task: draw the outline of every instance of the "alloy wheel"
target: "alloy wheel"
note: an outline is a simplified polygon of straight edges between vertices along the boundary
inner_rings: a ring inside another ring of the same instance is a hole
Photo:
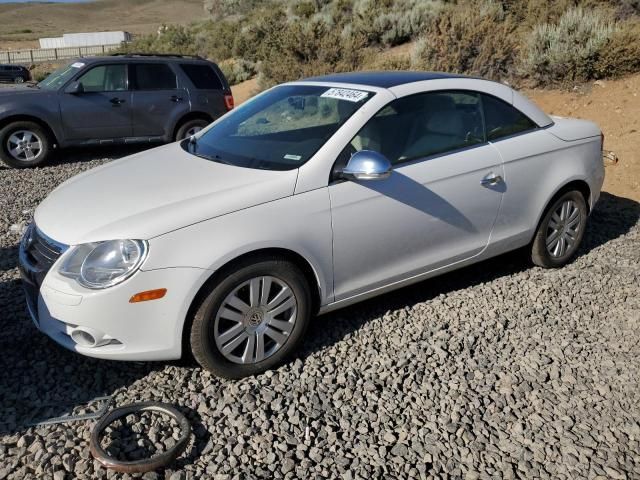
[[[549,253],[553,258],[559,258],[563,257],[574,250],[582,227],[582,215],[579,207],[575,201],[571,200],[566,200],[555,209],[548,222],[546,240],[546,246]]]
[[[203,129],[203,127],[199,126],[194,126],[187,130],[184,138],[188,138],[194,135]]]
[[[246,281],[237,286],[229,293],[220,306],[216,316],[213,328],[213,335],[216,345],[223,356],[234,363],[249,364],[261,362],[275,353],[283,347],[293,331],[297,317],[298,302],[292,289],[284,281],[272,276],[259,276]]]
[[[7,141],[7,150],[11,156],[20,161],[36,161],[42,153],[43,149],[43,143],[41,138],[37,134],[32,131],[26,130],[19,130],[10,135]]]

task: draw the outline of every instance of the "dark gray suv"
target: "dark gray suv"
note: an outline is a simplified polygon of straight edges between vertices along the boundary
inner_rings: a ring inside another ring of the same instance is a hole
[[[7,82],[18,83],[22,83],[31,79],[30,71],[26,67],[18,65],[0,65],[0,81]]]
[[[182,139],[192,135],[226,112],[233,108],[233,98],[227,80],[217,65],[201,58],[175,55],[155,55],[127,54],[76,60],[57,70],[37,84],[0,90],[0,157],[8,166],[21,168],[40,165],[50,157],[55,147],[128,143],[168,142]]]

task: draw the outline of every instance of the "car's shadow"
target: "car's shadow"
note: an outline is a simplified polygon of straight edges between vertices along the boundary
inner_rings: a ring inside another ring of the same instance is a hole
[[[521,249],[500,256],[496,258],[478,263],[368,300],[318,318],[310,326],[305,344],[297,356],[302,359],[340,341],[369,322],[383,315],[387,312],[400,309],[422,302],[428,301],[442,294],[464,289],[474,285],[491,281],[501,277],[514,274],[533,267],[528,258],[528,251]],[[640,218],[640,203],[630,199],[616,196],[608,193],[602,193],[599,202],[591,215],[583,242],[576,256],[582,256],[599,247],[626,234],[637,225]]]

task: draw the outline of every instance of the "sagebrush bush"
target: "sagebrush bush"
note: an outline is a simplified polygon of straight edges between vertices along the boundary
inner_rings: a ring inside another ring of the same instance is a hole
[[[226,59],[218,63],[218,64],[231,86],[253,78],[257,72],[256,64],[243,59],[230,58],[232,59]]]
[[[380,52],[375,51],[367,55],[363,62],[362,69],[372,71],[396,71],[409,70],[411,67],[411,60],[409,55],[400,55],[396,56],[386,55],[380,55]]]
[[[615,77],[640,71],[640,22],[627,22],[620,25],[613,33],[609,40],[601,46],[595,65],[595,72],[598,77]]]
[[[599,10],[584,10],[580,8],[572,8],[564,13],[557,23],[551,24],[546,23],[535,27],[528,37],[526,50],[522,63],[521,71],[524,75],[544,83],[563,81],[587,80],[595,77],[597,73],[596,65],[602,48],[609,40],[614,32],[614,27],[607,17]]]
[[[416,44],[412,53],[412,66],[417,69],[472,74],[490,78],[499,79],[510,76],[517,57],[518,42],[515,25],[498,4],[487,2],[478,5],[474,14],[470,14],[468,8],[460,6],[451,9],[443,14],[426,30],[424,35]]]

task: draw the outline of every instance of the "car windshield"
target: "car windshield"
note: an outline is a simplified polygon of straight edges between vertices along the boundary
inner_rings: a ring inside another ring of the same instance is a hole
[[[211,160],[242,167],[273,170],[287,170],[297,168],[310,159],[350,116],[372,97],[375,93],[355,89],[297,85],[284,85],[273,89],[249,101],[229,114],[198,138],[186,140],[182,145],[188,152]]]
[[[75,61],[56,70],[37,84],[39,88],[50,90],[57,90],[62,86],[80,70],[85,64],[79,61]]]

